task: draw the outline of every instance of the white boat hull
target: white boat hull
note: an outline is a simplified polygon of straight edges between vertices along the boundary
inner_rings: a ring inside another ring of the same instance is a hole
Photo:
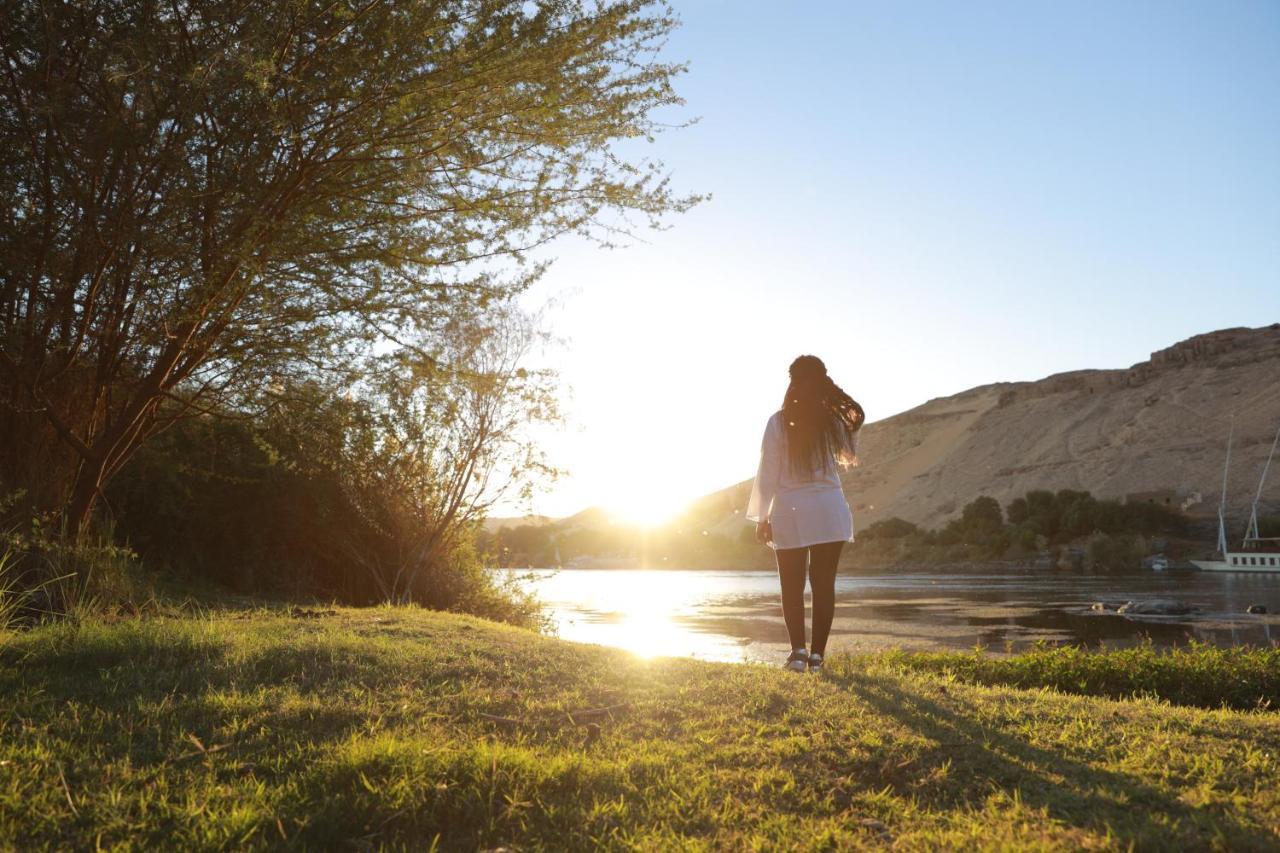
[[[1228,554],[1228,560],[1192,560],[1193,565],[1204,571],[1266,573],[1280,573],[1280,556],[1273,554],[1260,555],[1256,554]],[[1251,564],[1247,561],[1251,557],[1257,561]]]

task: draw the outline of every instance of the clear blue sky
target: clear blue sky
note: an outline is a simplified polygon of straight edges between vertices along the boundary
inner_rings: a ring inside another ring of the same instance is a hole
[[[559,516],[596,504],[652,515],[753,474],[763,422],[781,399],[790,358],[807,351],[825,358],[835,379],[863,403],[872,421],[984,382],[1029,379],[1083,367],[1126,367],[1174,341],[1217,328],[1280,321],[1280,2],[792,3],[692,0],[674,4],[684,23],[666,53],[692,66],[678,84],[698,125],[664,135],[648,151],[666,162],[678,186],[714,197],[643,244],[612,252],[561,243],[558,262],[530,298],[566,297],[549,319],[570,344],[552,359],[572,390],[569,427],[546,438],[554,459],[572,472],[534,507]]]

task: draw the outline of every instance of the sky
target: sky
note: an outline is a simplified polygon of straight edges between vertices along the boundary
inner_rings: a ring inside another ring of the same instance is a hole
[[[691,65],[676,87],[688,103],[663,119],[698,119],[696,125],[661,135],[644,153],[664,161],[677,188],[712,198],[627,247],[609,251],[569,240],[555,246],[552,270],[525,297],[530,306],[548,305],[547,322],[566,343],[538,359],[559,370],[565,389],[565,423],[537,434],[547,453],[567,474],[535,498],[532,511],[560,517],[598,505],[629,521],[661,521],[693,498],[754,476],[764,423],[780,403],[792,358],[815,353],[874,421],[979,384],[1036,379],[1065,370],[1126,367],[1175,342],[1213,329],[1280,322],[1280,3],[1274,2],[766,2],[675,0],[682,25],[664,55]]]

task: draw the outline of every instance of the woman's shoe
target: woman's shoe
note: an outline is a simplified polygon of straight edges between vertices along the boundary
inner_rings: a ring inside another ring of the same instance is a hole
[[[809,655],[808,660],[808,671],[811,673],[821,673],[824,661],[823,655],[815,652]]]
[[[809,656],[806,650],[802,648],[797,648],[792,651],[785,665],[786,668],[791,671],[801,673],[805,672],[809,660]]]

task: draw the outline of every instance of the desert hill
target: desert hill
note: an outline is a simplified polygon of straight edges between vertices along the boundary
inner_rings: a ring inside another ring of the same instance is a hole
[[[1233,414],[1235,427],[1228,495],[1229,510],[1238,520],[1246,512],[1280,421],[1280,323],[1261,328],[1234,328],[1199,335],[1152,354],[1150,359],[1126,369],[1073,371],[1036,381],[983,385],[865,426],[860,449],[863,464],[845,473],[842,481],[859,526],[895,516],[933,527],[978,495],[991,495],[1003,503],[1032,489],[1083,489],[1100,497],[1157,501],[1179,506],[1194,514],[1216,513],[1221,486],[1225,445]],[[699,500],[694,511],[721,518],[715,526],[728,532],[739,521],[751,484],[749,480]],[[1264,498],[1280,503],[1280,471],[1273,471]]]
[[[497,516],[485,518],[482,525],[484,530],[491,533],[504,528],[512,528],[523,525],[538,527],[554,524],[558,520],[550,516],[534,514],[530,514],[522,516]]]

